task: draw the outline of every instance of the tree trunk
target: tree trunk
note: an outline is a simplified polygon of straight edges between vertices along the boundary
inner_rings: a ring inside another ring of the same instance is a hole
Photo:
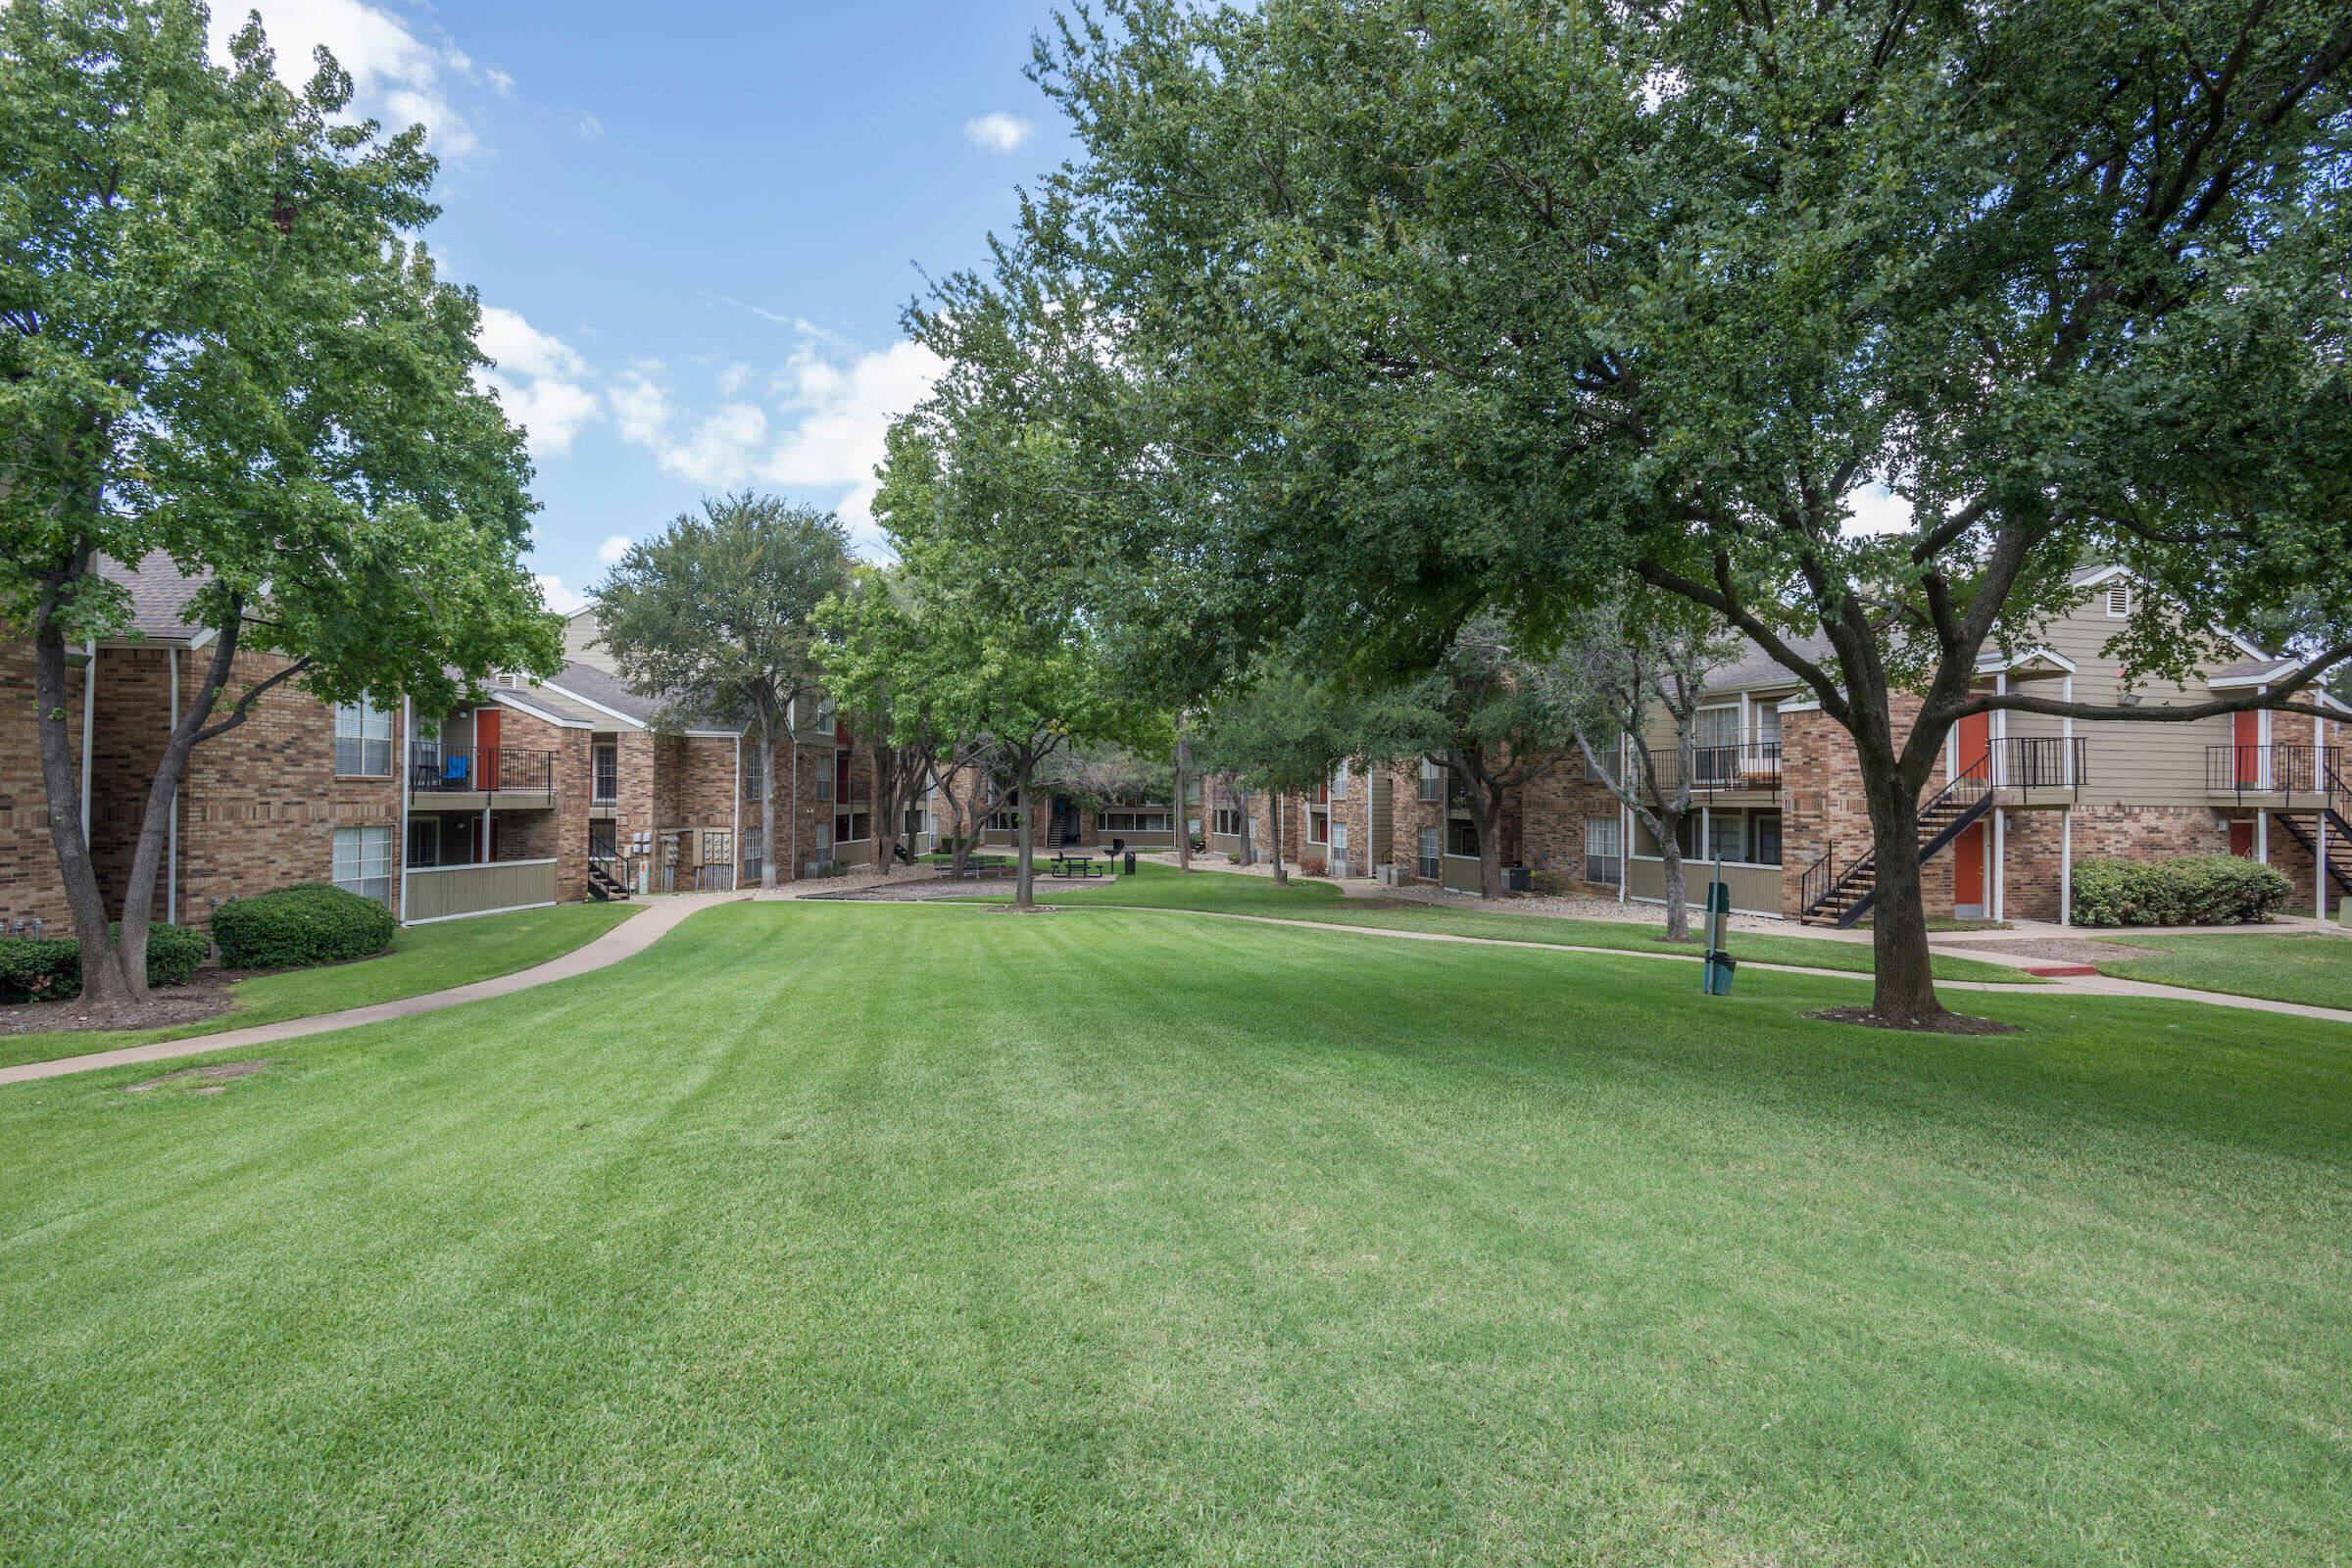
[[[1284,848],[1282,828],[1283,795],[1269,791],[1269,815],[1272,845],[1272,879],[1277,886],[1287,886],[1288,875],[1284,858]]]
[[[771,891],[776,887],[775,863],[778,846],[773,830],[775,782],[773,766],[773,715],[763,707],[760,713],[760,742],[761,749],[761,778],[760,808],[763,852],[761,873],[762,890]]]
[[[1191,861],[1189,807],[1187,797],[1188,754],[1180,722],[1177,728],[1174,760],[1174,782],[1173,824],[1176,830],[1176,843],[1179,870],[1189,873]]]
[[[35,618],[35,689],[40,763],[52,842],[79,948],[83,1002],[126,1004],[144,993],[143,972],[138,993],[131,991],[108,923],[80,814],[80,795],[72,727],[78,713],[67,701],[67,655],[62,630],[53,617],[54,594],[46,595]],[[94,678],[94,669],[84,669],[85,683]]]
[[[787,880],[797,880],[801,874],[802,861],[798,833],[800,819],[798,778],[800,752],[798,741],[797,712],[788,708],[786,728],[788,747],[791,801],[788,812],[789,862]],[[772,859],[773,844],[768,849]]]
[[[871,749],[875,785],[873,839],[873,858],[876,870],[887,877],[893,868],[902,815],[901,799],[905,785],[897,767],[886,768],[886,747],[878,742]],[[885,777],[890,781],[886,789]]]
[[[1949,1016],[1935,989],[1918,859],[1918,807],[1916,791],[1901,782],[1892,763],[1873,760],[1858,744],[1872,826],[1876,873],[1872,919],[1875,971],[1873,1012],[1885,1022],[1905,1026],[1929,1024]]]
[[[1666,909],[1665,938],[1671,942],[1683,943],[1691,940],[1685,871],[1678,841],[1679,818],[1666,823],[1670,831],[1660,839]]]
[[[1014,907],[1021,910],[1034,909],[1034,840],[1035,807],[1031,776],[1034,764],[1023,763],[1016,775],[1019,808],[1016,860],[1016,882]]]
[[[1474,782],[1471,790],[1473,818],[1479,835],[1480,864],[1480,894],[1482,901],[1498,901],[1503,894],[1499,833],[1501,810],[1500,787],[1491,787],[1482,782]]]

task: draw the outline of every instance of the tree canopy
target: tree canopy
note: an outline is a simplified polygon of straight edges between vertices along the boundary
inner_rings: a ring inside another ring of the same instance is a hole
[[[561,634],[520,564],[532,509],[523,437],[480,384],[475,295],[442,281],[416,234],[435,217],[421,126],[385,137],[373,122],[346,120],[354,84],[323,49],[301,91],[281,86],[258,24],[238,30],[224,66],[207,60],[205,13],[185,0],[27,2],[0,12],[0,618],[32,637],[43,776],[56,850],[83,955],[87,994],[143,997],[143,946],[170,809],[190,749],[243,722],[266,692],[295,681],[328,702],[410,694],[425,711],[444,711],[492,668],[553,670]],[[123,632],[129,607],[102,563],[133,566],[158,555],[204,582],[189,613],[217,635],[149,787],[115,953],[78,822],[65,715],[66,645]],[[274,653],[283,662],[227,696],[240,653]]]

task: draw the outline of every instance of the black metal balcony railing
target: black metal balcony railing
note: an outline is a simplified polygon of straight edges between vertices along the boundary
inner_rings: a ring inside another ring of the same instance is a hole
[[[536,796],[552,801],[555,795],[554,751],[504,747],[464,748],[417,745],[411,748],[411,791],[416,794],[473,794]]]
[[[1747,791],[1772,792],[1780,789],[1782,777],[1781,745],[1776,739],[1695,746],[1690,756],[1690,786],[1694,795],[1711,795]],[[1672,794],[1682,775],[1680,760],[1670,743],[1652,748],[1648,765],[1662,794]],[[1628,770],[1638,774],[1641,764],[1640,753],[1630,753]]]
[[[2280,797],[2321,794],[2329,773],[2345,772],[2345,748],[2321,748],[2305,742],[2247,745],[2218,745],[2206,747],[2206,792],[2211,795]]]
[[[2020,792],[2066,789],[2078,795],[2085,779],[2085,754],[2083,737],[2006,737],[1992,742],[1989,755],[1990,782],[1996,789]]]

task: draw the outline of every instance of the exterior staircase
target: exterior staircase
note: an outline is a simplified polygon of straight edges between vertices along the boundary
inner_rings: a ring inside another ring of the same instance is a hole
[[[2307,809],[2282,809],[2272,812],[2273,819],[2317,859],[2319,823],[2325,821],[2328,837],[2328,872],[2340,894],[2352,897],[2352,786],[2333,767],[2322,763],[2323,786],[2317,807]]]
[[[1803,875],[1800,885],[1800,923],[1849,928],[1861,919],[1875,903],[1878,876],[1874,854],[1867,854],[1840,868],[1835,864],[1834,852],[1825,853]],[[1989,811],[1993,803],[1988,755],[1955,777],[1920,808],[1917,829],[1917,863],[1924,865]]]
[[[596,858],[591,858],[588,869],[588,896],[596,902],[625,901],[631,896],[619,862]]]

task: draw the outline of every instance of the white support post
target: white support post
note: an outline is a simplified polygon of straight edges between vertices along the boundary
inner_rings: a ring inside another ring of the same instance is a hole
[[[1992,855],[1990,912],[1991,918],[1996,921],[2004,920],[2005,893],[2005,808],[1996,808],[1993,812],[1992,831]]]
[[[736,738],[734,753],[734,768],[733,805],[731,818],[731,841],[734,863],[733,883],[738,887],[742,886],[744,858],[741,853],[741,822],[743,770],[742,766],[743,735],[739,733]],[[768,851],[763,843],[763,855]]]
[[[2315,917],[2325,924],[2327,917],[2327,897],[2328,847],[2328,822],[2327,813],[2324,809],[2318,814],[2315,861]]]

